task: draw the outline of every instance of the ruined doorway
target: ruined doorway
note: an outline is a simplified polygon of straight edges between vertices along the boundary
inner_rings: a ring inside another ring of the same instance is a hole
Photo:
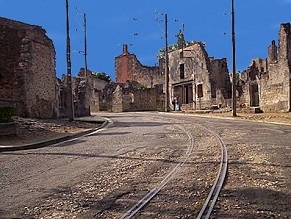
[[[203,96],[203,88],[202,84],[198,84],[197,87],[197,94],[198,98],[204,97]]]
[[[184,87],[184,88],[183,102],[181,103],[185,104],[188,104],[192,102],[193,98],[193,90],[192,85],[187,85],[185,86]]]
[[[253,84],[252,86],[251,84],[250,95],[250,106],[253,107],[259,106],[259,89],[258,84]]]

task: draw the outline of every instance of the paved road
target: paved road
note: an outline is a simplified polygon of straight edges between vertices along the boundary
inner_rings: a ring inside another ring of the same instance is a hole
[[[23,217],[27,215],[33,215],[37,218],[63,218],[67,215],[73,215],[77,217],[82,214],[82,218],[106,218],[102,212],[114,206],[111,202],[119,197],[113,192],[125,189],[126,185],[131,186],[144,182],[136,180],[135,175],[147,177],[146,176],[154,175],[157,169],[162,172],[166,170],[161,164],[150,166],[157,161],[167,158],[167,164],[178,160],[186,149],[189,140],[184,133],[171,123],[172,118],[177,122],[195,128],[195,124],[201,124],[216,131],[223,139],[228,147],[230,157],[229,176],[215,213],[217,218],[233,218],[233,214],[238,218],[286,218],[291,217],[290,207],[291,193],[291,171],[290,158],[291,126],[222,119],[206,118],[182,115],[147,113],[120,113],[118,114],[101,114],[115,121],[113,125],[91,136],[77,139],[73,141],[44,148],[26,151],[8,152],[0,154],[0,182],[1,186],[0,213],[2,218]],[[98,200],[92,196],[92,189],[98,191]],[[86,202],[80,202],[79,197],[86,197]],[[90,212],[91,206],[96,211]],[[84,214],[84,208],[88,214]],[[110,197],[105,198],[109,193]],[[175,145],[180,147],[170,147]]]

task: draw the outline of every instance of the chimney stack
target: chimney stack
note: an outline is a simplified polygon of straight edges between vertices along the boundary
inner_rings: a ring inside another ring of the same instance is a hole
[[[128,53],[128,49],[127,44],[123,44],[123,55],[127,55]]]

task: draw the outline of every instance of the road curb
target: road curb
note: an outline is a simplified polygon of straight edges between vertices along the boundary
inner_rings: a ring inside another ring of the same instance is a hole
[[[104,128],[109,122],[108,120],[104,119],[102,119],[103,121],[100,127],[99,127],[76,133],[67,135],[62,137],[55,138],[50,140],[44,141],[28,144],[21,145],[17,146],[6,146],[0,145],[0,152],[16,151],[23,150],[28,150],[40,148],[48,146],[62,142],[70,140],[74,138],[77,138],[82,136],[87,135],[100,129]],[[101,121],[88,120],[84,119],[78,119],[78,121],[96,123],[100,123]]]

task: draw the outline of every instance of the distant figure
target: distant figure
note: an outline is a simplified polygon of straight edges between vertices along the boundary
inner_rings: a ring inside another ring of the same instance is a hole
[[[176,111],[180,111],[180,105],[178,97],[176,97],[175,100],[175,109]]]
[[[173,108],[174,112],[176,108],[176,97],[174,97],[172,101]]]

